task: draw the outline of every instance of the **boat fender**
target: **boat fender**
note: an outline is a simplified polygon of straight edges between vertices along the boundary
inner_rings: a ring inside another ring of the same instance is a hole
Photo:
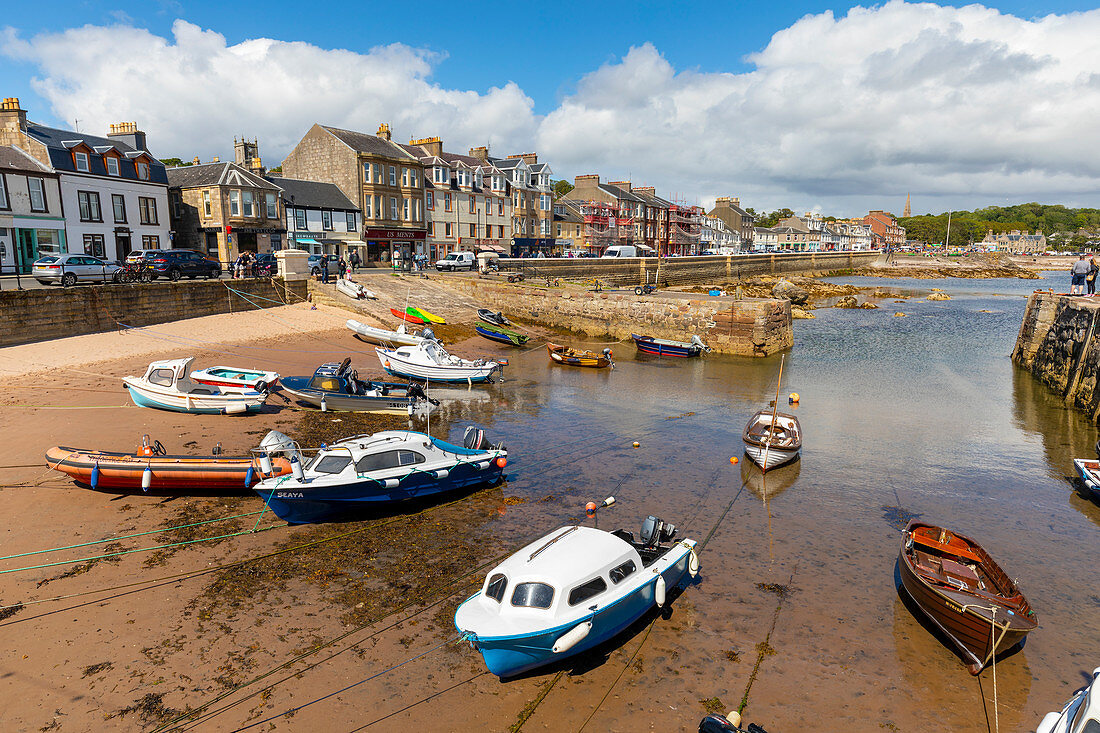
[[[592,627],[591,621],[587,621],[579,624],[558,638],[552,648],[553,653],[558,654],[564,653],[574,647],[588,635]]]
[[[142,475],[141,484],[143,492],[148,492],[151,486],[152,477],[152,473],[151,468],[147,466],[143,471]]]
[[[244,484],[246,488],[250,488],[253,482],[254,474],[254,468],[251,464],[247,470],[245,478]]]
[[[91,485],[93,489],[97,488],[99,483],[100,471],[99,465],[97,460],[94,466],[91,475]]]
[[[438,469],[434,472],[437,479],[441,479],[446,478],[449,474],[449,469]]]
[[[691,548],[689,552],[689,561],[688,565],[690,574],[692,578],[697,577],[700,567],[700,563],[698,554],[695,548]]]
[[[242,414],[247,412],[247,405],[243,403],[233,403],[225,406],[225,414]]]
[[[1094,490],[1096,489],[1096,485],[1091,481],[1087,479],[1084,482],[1086,487],[1090,490]]]
[[[415,409],[414,405],[410,403],[407,407],[407,412],[409,416],[413,416],[414,414]]]
[[[389,478],[382,481],[384,487],[388,489],[396,488],[400,483],[399,479]]]
[[[327,412],[328,408],[326,398],[322,393],[320,404],[320,408],[322,412]]]
[[[294,479],[300,482],[304,481],[304,472],[300,462],[296,456],[291,457],[291,469]]]
[[[658,575],[655,586],[654,595],[656,604],[660,607],[664,607],[666,600],[666,584],[662,575]]]
[[[273,464],[270,455],[263,453],[259,459],[261,474],[266,475],[271,475],[273,472]]]

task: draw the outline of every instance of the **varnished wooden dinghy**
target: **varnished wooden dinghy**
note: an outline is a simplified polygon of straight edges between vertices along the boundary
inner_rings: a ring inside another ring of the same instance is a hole
[[[604,349],[600,355],[591,351],[574,349],[566,346],[548,343],[547,348],[550,358],[556,363],[571,366],[595,368],[615,367],[612,358],[612,353],[610,349]]]

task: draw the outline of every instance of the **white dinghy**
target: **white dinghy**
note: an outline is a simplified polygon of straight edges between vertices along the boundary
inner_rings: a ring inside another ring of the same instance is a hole
[[[186,413],[217,414],[240,414],[259,411],[266,400],[268,393],[242,388],[224,388],[208,385],[197,384],[188,377],[193,357],[152,362],[143,377],[126,376],[122,379],[136,405]]]
[[[340,292],[354,299],[377,299],[377,295],[372,291],[368,289],[361,284],[345,278],[337,279],[336,289]]]
[[[415,345],[433,336],[424,336],[422,332],[415,334],[408,333],[404,324],[399,325],[396,331],[378,328],[364,324],[354,319],[348,319],[345,326],[351,330],[362,340],[379,345]],[[429,334],[431,329],[426,329]]]
[[[415,346],[404,346],[395,350],[376,348],[376,352],[383,367],[388,373],[402,377],[439,382],[491,382],[493,373],[499,370],[502,374],[504,362],[464,359],[449,354],[438,341],[425,340]]]

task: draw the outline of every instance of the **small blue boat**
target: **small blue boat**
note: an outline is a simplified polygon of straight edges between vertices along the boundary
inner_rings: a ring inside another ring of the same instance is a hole
[[[641,352],[659,356],[690,357],[696,357],[705,351],[709,353],[711,349],[705,345],[697,335],[693,335],[690,342],[680,342],[655,338],[647,335],[631,334],[637,348]]]
[[[564,526],[521,549],[487,574],[482,590],[464,602],[455,613],[455,625],[482,655],[489,671],[501,677],[511,677],[593,648],[617,635],[656,606],[665,606],[668,594],[698,572],[698,560],[693,539],[670,543],[676,530],[655,517],[646,518],[639,541],[628,531],[607,532],[584,526]]]
[[[530,337],[516,332],[503,327],[485,322],[481,322],[475,325],[476,332],[483,337],[497,342],[515,346],[521,346],[527,343]]]
[[[350,357],[340,362],[325,363],[318,367],[312,376],[291,376],[282,379],[283,389],[306,403],[325,410],[390,414],[424,415],[439,404],[438,400],[430,399],[419,384],[360,380],[356,371],[350,368]]]
[[[468,427],[461,448],[423,433],[411,431],[386,431],[348,438],[323,448],[303,465],[300,450],[282,451],[290,455],[291,475],[265,480],[253,487],[276,515],[290,523],[318,522],[369,506],[431,496],[473,485],[494,483],[500,480],[507,462],[507,451],[502,444],[491,445],[480,430]]]

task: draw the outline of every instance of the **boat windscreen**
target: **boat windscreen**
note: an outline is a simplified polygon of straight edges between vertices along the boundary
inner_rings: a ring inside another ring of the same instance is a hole
[[[309,467],[316,472],[321,473],[335,474],[340,472],[350,464],[351,460],[350,456],[346,455],[319,455]]]
[[[540,608],[549,608],[552,602],[554,594],[554,588],[546,583],[532,582],[516,584],[510,603],[514,606]]]

